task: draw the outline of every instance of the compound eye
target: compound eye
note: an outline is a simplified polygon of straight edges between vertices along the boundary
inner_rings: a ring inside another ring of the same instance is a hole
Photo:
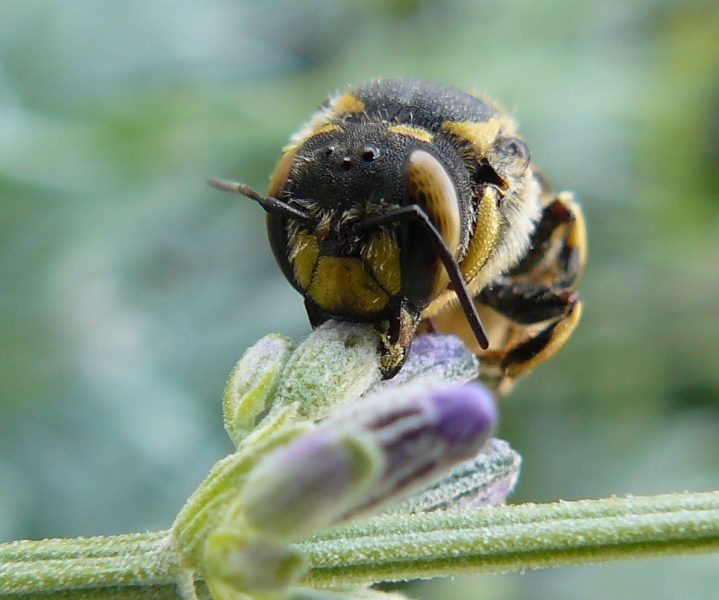
[[[503,140],[498,144],[497,151],[502,156],[502,161],[506,166],[508,173],[518,176],[524,173],[530,164],[530,151],[526,144],[519,138],[509,138]]]
[[[430,218],[446,242],[451,251],[455,253],[459,248],[461,227],[460,216],[459,197],[455,186],[445,166],[431,154],[423,150],[415,150],[409,156],[406,163],[407,193],[409,202],[420,206]]]
[[[405,174],[405,204],[410,205],[417,205],[433,224],[451,254],[457,256],[461,238],[461,224],[459,198],[456,187],[446,167],[433,154],[421,149],[416,149],[409,154],[404,164]],[[422,226],[415,223],[408,223],[402,228],[401,247],[401,261],[402,289],[407,299],[416,306],[424,308],[444,291],[449,283],[448,274]]]

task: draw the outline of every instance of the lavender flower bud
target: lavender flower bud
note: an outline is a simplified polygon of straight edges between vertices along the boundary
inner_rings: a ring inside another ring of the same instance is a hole
[[[374,328],[366,324],[355,324],[343,322],[328,321],[312,333],[293,353],[284,371],[274,399],[272,410],[278,411],[289,405],[297,404],[299,418],[314,420],[323,418],[335,407],[355,400],[366,391],[373,382],[379,379],[379,357],[377,351],[378,336]]]
[[[326,427],[318,427],[276,450],[263,459],[251,473],[243,489],[245,515],[249,523],[257,529],[277,535],[289,535],[312,531],[326,526],[361,500],[380,477],[383,460],[378,449],[366,435],[355,435],[346,431],[335,431]]]
[[[244,510],[248,523],[259,530],[280,535],[300,535],[401,499],[413,490],[425,488],[443,475],[459,462],[474,457],[488,438],[496,419],[496,410],[492,396],[478,383],[460,385],[422,380],[384,391],[339,409],[316,428],[272,452],[262,459],[250,474],[243,489]]]
[[[373,399],[373,403],[385,407],[372,418],[368,413],[365,427],[374,433],[382,448],[386,461],[382,479],[365,500],[351,512],[355,514],[397,502],[413,492],[425,488],[449,471],[458,463],[474,457],[489,438],[497,419],[496,405],[492,396],[483,385],[473,382],[462,385],[424,380],[382,393]],[[384,399],[401,392],[404,398],[392,408]]]
[[[237,447],[252,430],[257,416],[268,407],[280,380],[280,376],[294,346],[291,340],[279,335],[267,335],[247,350],[232,371],[224,393],[223,409],[226,431]]]

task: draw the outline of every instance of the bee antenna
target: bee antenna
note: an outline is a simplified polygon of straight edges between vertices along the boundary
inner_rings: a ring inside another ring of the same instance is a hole
[[[221,191],[242,195],[258,203],[266,212],[279,215],[301,223],[310,227],[316,226],[316,220],[301,210],[271,196],[263,196],[249,186],[243,183],[214,178],[210,178],[207,182],[210,186]]]
[[[442,236],[423,209],[419,205],[411,204],[388,212],[367,217],[357,224],[358,230],[366,230],[403,221],[413,221],[421,224],[447,272],[448,276],[472,331],[480,347],[485,351],[489,346],[489,341],[474,303],[459,266]]]

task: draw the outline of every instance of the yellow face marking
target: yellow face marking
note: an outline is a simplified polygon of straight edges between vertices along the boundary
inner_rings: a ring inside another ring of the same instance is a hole
[[[388,131],[396,134],[408,136],[427,143],[431,143],[434,136],[428,131],[421,128],[403,124],[388,127]]]
[[[361,260],[356,258],[321,256],[318,262],[308,289],[308,296],[323,309],[332,312],[359,315],[369,314],[382,310],[389,300],[389,297],[365,269]]]
[[[310,234],[304,233],[298,233],[292,237],[289,244],[290,256],[290,262],[293,266],[296,281],[303,289],[307,290],[312,280],[313,273],[319,257],[319,249],[316,237]]]
[[[479,123],[466,121],[462,122],[447,122],[443,123],[443,129],[449,133],[469,142],[478,153],[485,156],[491,149],[503,125],[499,118],[492,118]]]
[[[500,219],[495,198],[496,191],[487,186],[480,202],[474,234],[471,238],[467,253],[460,264],[460,268],[467,281],[474,279],[486,262],[496,243],[500,225]]]
[[[332,107],[338,115],[344,115],[342,114],[361,112],[365,109],[365,104],[350,93],[346,93],[332,102]]]
[[[388,233],[384,233],[372,239],[364,248],[362,255],[365,262],[369,265],[376,280],[386,291],[393,296],[399,294],[401,287],[401,270],[399,249],[393,238]]]

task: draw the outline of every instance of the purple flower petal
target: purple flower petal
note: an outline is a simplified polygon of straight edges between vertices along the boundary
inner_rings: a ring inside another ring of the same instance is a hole
[[[487,439],[497,419],[496,405],[489,391],[482,384],[472,382],[461,386],[452,386],[439,389],[430,396],[438,412],[435,433],[445,438],[449,444],[460,452],[464,446],[469,446],[471,454],[479,439]]]

